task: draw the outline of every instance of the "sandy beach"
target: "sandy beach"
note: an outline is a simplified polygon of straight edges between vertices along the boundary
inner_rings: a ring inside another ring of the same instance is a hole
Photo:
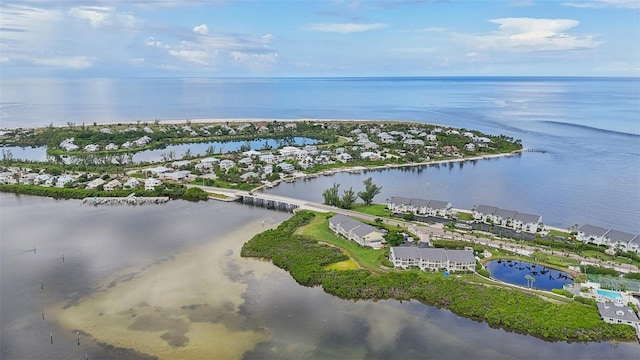
[[[206,244],[163,260],[122,271],[100,284],[92,294],[80,300],[78,304],[67,307],[62,303],[48,310],[65,327],[74,331],[78,330],[89,334],[98,341],[118,347],[128,348],[163,359],[238,359],[257,344],[269,338],[269,330],[258,324],[251,322],[238,312],[244,301],[243,295],[247,287],[245,283],[246,278],[260,277],[275,270],[271,263],[241,258],[239,254],[242,244],[256,234],[277,225],[269,217],[250,223]]]

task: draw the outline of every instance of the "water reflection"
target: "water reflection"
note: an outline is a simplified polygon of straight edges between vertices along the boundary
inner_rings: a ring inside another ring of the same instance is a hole
[[[543,290],[562,289],[563,285],[572,283],[573,279],[570,274],[543,266],[523,261],[515,260],[495,260],[488,261],[485,265],[493,278],[512,284],[530,287]]]
[[[267,224],[277,224],[289,214],[236,204],[171,202],[163,206],[135,207],[85,207],[77,202],[0,194],[0,226],[2,241],[0,283],[2,340],[0,357],[8,359],[83,358],[86,352],[94,359],[143,358],[144,353],[166,358],[187,358],[215,354],[225,358],[272,359],[309,359],[346,358],[357,359],[472,358],[477,359],[540,358],[633,358],[640,349],[636,344],[620,344],[614,349],[607,343],[574,344],[550,343],[531,337],[489,328],[486,324],[458,317],[446,310],[435,309],[416,302],[378,301],[346,301],[324,293],[321,288],[302,288],[285,272],[264,261],[239,257],[239,247],[247,239],[231,235],[253,224],[262,230],[260,219],[267,218]],[[49,332],[54,335],[54,345],[49,342]]]

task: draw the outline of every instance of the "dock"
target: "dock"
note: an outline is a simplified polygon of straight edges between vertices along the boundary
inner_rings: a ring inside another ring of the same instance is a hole
[[[150,205],[165,204],[170,200],[169,197],[135,197],[134,194],[125,197],[87,197],[82,200],[82,204],[92,205],[96,206],[101,205],[116,206],[127,205],[131,206],[144,205]]]

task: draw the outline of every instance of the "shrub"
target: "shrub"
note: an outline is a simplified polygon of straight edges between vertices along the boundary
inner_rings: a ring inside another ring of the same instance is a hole
[[[556,294],[562,295],[568,298],[572,298],[575,296],[570,291],[563,289],[552,289],[552,292]]]
[[[580,296],[575,296],[574,299],[575,300],[578,302],[595,307],[596,307],[596,303],[595,299],[591,298],[588,298]]]

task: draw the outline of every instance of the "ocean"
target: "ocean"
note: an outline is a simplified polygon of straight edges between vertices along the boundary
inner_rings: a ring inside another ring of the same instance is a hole
[[[0,83],[0,123],[4,128],[91,123],[205,118],[346,119],[402,120],[431,123],[477,130],[496,135],[503,134],[522,140],[525,147],[545,151],[541,153],[525,153],[517,157],[418,169],[370,172],[360,176],[346,174],[278,187],[272,192],[320,202],[322,191],[334,182],[342,184],[341,189],[358,188],[366,177],[372,176],[375,182],[383,186],[383,193],[374,200],[381,201],[393,195],[448,200],[457,208],[470,209],[481,203],[541,215],[544,223],[565,228],[586,223],[633,233],[640,233],[640,78],[490,77],[408,77],[403,78],[176,78],[60,80],[56,79],[5,80]]]
[[[163,206],[115,207],[82,206],[80,202],[0,193],[0,326],[0,359],[78,358],[101,359],[144,358],[147,352],[166,359],[204,350],[209,357],[257,359],[407,359],[420,358],[459,359],[636,358],[638,344],[549,342],[497,328],[413,301],[346,301],[324,293],[322,289],[301,287],[288,274],[269,263],[238,256],[242,240],[227,236],[247,224],[276,223],[288,217],[288,213],[219,202],[195,203],[174,200]],[[640,233],[640,79],[540,78],[340,78],[334,79],[179,79],[1,80],[0,85],[0,127],[26,127],[88,123],[210,118],[336,119],[343,118],[417,121],[473,129],[522,139],[524,146],[546,152],[526,152],[518,156],[444,165],[343,174],[283,184],[269,191],[321,202],[321,192],[335,182],[357,190],[369,175],[384,191],[373,200],[380,203],[392,195],[448,200],[461,209],[483,203],[543,215],[543,222],[563,227],[586,223]]]

